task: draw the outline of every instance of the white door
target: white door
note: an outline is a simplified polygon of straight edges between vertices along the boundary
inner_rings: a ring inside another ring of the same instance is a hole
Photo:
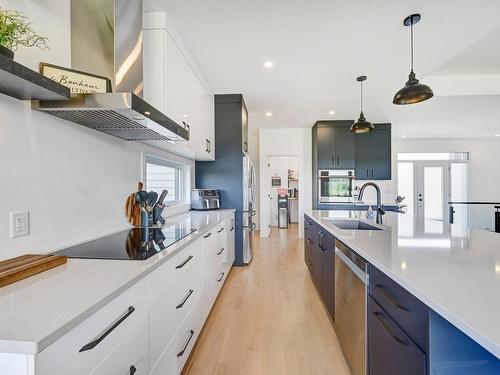
[[[416,213],[419,218],[431,219],[448,222],[448,203],[450,199],[450,177],[449,162],[443,161],[419,161],[415,163],[415,201]]]

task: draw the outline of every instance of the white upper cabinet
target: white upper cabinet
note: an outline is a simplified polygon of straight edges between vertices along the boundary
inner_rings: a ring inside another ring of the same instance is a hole
[[[165,13],[146,13],[144,19],[143,41],[144,45],[144,98],[158,109],[179,124],[186,124],[190,129],[190,140],[186,142],[177,142],[183,155],[189,154],[197,160],[215,160],[214,95],[208,92],[180,46],[179,38],[173,27],[168,23]]]

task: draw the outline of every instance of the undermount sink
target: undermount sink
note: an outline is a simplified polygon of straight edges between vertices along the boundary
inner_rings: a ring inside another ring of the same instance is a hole
[[[382,230],[379,228],[371,225],[361,221],[357,220],[352,220],[332,219],[328,219],[332,224],[340,229],[353,230]]]

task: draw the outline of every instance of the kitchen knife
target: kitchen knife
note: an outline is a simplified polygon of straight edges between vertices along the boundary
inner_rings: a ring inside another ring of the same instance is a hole
[[[168,193],[168,190],[163,190],[156,204],[159,205],[163,205],[164,200],[166,197]]]

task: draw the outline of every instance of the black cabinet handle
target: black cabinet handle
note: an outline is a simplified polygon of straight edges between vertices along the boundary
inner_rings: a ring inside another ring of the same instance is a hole
[[[333,157],[331,158],[332,164],[334,167],[335,165],[335,158]]]
[[[224,248],[220,248],[222,249],[218,252],[217,251],[217,255],[221,255],[224,251]]]
[[[371,172],[371,177],[374,177],[374,170],[372,167]]]
[[[211,141],[207,139],[206,140],[206,152],[209,153],[211,152]]]
[[[133,306],[129,306],[128,309],[127,313],[124,315],[118,320],[99,337],[91,342],[83,346],[78,352],[82,352],[90,350],[94,348],[100,343],[115,329],[126,319],[136,310]]]
[[[187,301],[190,297],[193,294],[194,290],[190,289],[187,294],[183,299],[176,307],[176,309],[178,309],[182,308]]]
[[[132,365],[130,368],[130,372],[129,373],[130,375],[134,375],[135,374],[137,370],[135,366]]]
[[[379,289],[379,290],[388,301],[397,308],[404,311],[408,312],[410,310],[409,309],[400,304],[396,298],[382,285],[376,283],[375,288]]]
[[[194,330],[190,330],[190,333],[188,338],[184,345],[182,350],[177,354],[177,357],[180,357],[184,355],[185,351],[187,348],[194,334]]]
[[[248,142],[246,141],[244,141],[244,151],[245,153],[248,152]]]
[[[223,278],[225,274],[226,273],[222,272],[220,278],[216,281],[219,282],[223,279]]]
[[[176,265],[176,269],[179,269],[184,267],[193,257],[192,255],[189,255],[182,263],[177,266]]]
[[[224,227],[221,228],[221,229],[217,231],[217,233],[221,233],[224,229]]]
[[[369,169],[367,169],[366,172],[366,177],[369,177]]]
[[[389,325],[390,324],[387,320],[382,314],[378,312],[374,312],[373,314],[377,320],[382,326],[392,337],[395,341],[401,344],[406,346],[408,343],[403,339],[402,339],[395,334],[393,332]]]
[[[234,227],[231,227],[230,231],[231,233],[234,229]]]
[[[337,166],[341,165],[340,164],[339,160],[340,160],[338,156],[337,159]]]
[[[212,232],[210,232],[204,236],[203,237],[203,238],[207,238],[211,236],[212,234]]]
[[[322,231],[320,231],[319,234],[319,238],[318,245],[320,249],[324,251],[325,249],[323,245],[323,240],[325,233]]]

